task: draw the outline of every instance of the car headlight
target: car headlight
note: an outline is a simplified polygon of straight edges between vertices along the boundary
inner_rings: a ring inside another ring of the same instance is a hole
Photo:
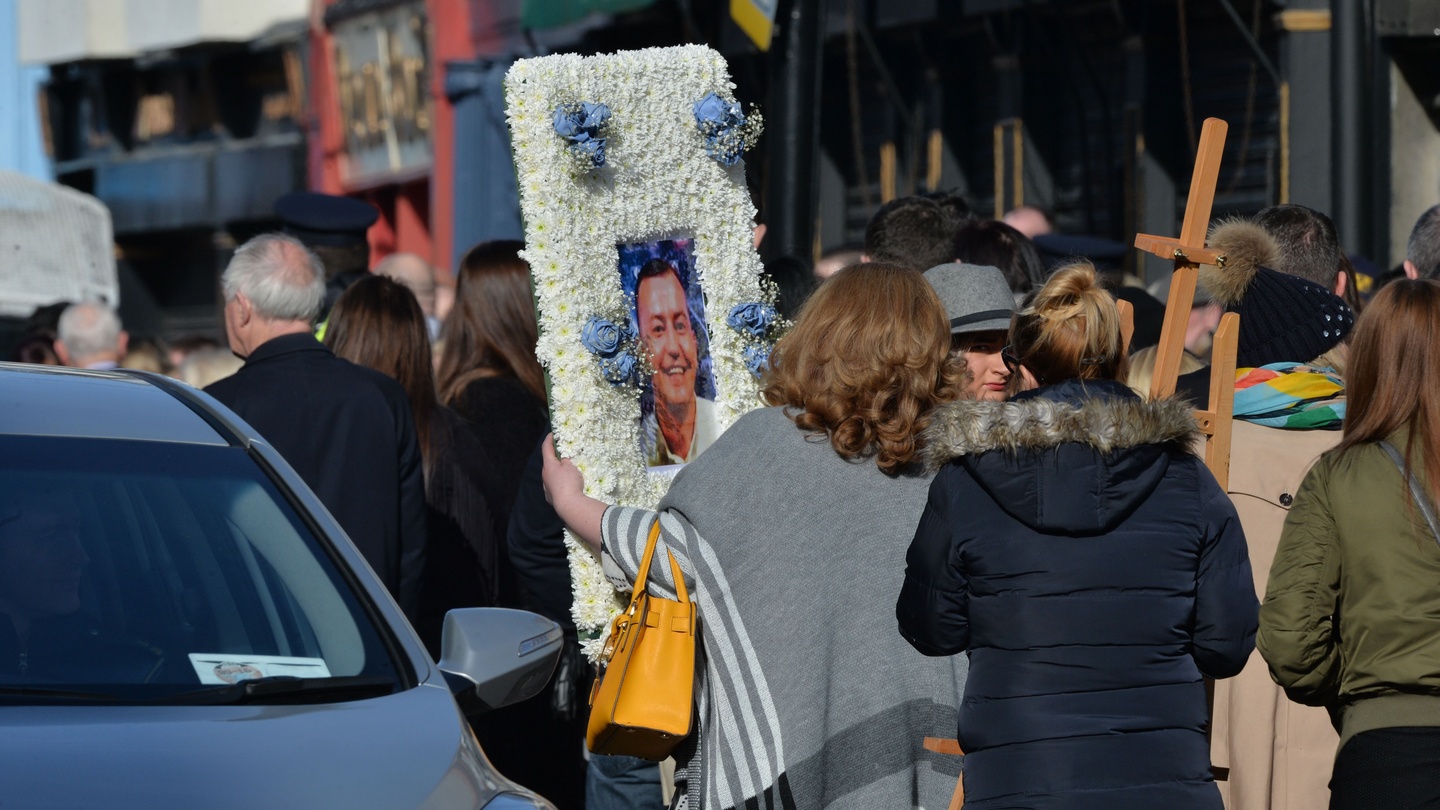
[[[498,794],[481,809],[483,810],[557,810],[552,804],[538,795],[506,792]]]

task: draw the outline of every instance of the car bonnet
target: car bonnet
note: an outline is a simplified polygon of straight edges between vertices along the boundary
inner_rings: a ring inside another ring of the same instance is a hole
[[[0,711],[0,793],[7,808],[105,807],[110,810],[168,807],[248,808],[343,807],[348,810],[416,808],[478,808],[499,792],[520,790],[492,769],[445,688],[424,685],[385,697],[331,704],[275,706],[8,706]]]

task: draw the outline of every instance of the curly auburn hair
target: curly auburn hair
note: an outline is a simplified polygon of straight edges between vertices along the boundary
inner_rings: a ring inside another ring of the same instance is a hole
[[[815,436],[827,436],[837,454],[848,460],[873,456],[878,469],[892,476],[918,457],[922,448],[921,434],[935,405],[958,398],[964,362],[950,353],[950,325],[941,301],[920,271],[884,262],[848,266],[827,280],[804,305],[792,330],[778,342],[773,352],[762,397],[768,405],[783,406],[797,426]]]

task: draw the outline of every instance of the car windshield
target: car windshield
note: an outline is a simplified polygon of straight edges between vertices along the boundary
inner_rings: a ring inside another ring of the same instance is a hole
[[[303,693],[311,700],[326,699],[320,684],[337,684],[334,700],[369,696],[398,688],[404,680],[386,642],[335,562],[271,480],[242,448],[138,441],[0,435],[0,703],[90,700],[126,702],[172,702],[190,695],[235,692],[240,699]],[[301,689],[276,689],[299,678]]]

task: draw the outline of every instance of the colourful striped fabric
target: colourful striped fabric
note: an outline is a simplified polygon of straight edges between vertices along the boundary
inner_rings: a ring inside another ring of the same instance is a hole
[[[1305,430],[1337,430],[1341,428],[1345,412],[1344,383],[1333,370],[1294,363],[1275,363],[1256,368],[1241,368],[1236,371],[1237,377],[1233,417],[1257,424],[1284,429]]]

